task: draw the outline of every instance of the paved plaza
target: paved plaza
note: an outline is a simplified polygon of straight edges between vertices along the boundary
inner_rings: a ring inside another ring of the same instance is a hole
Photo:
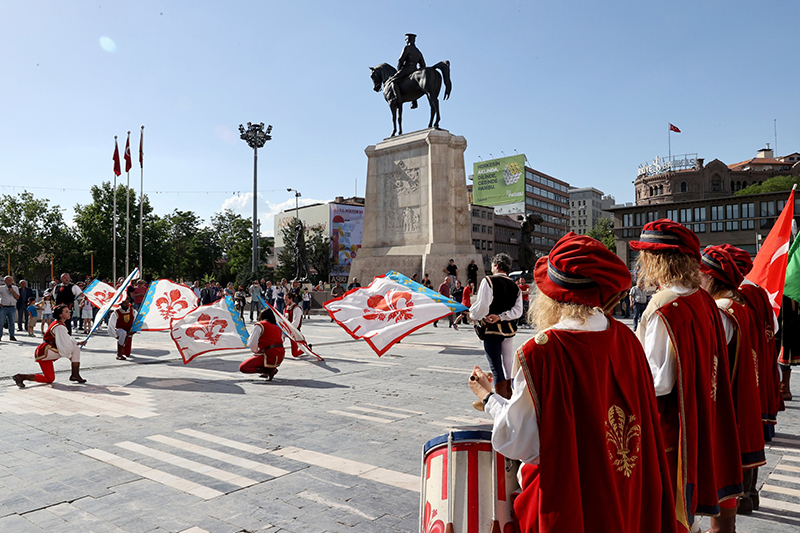
[[[420,460],[422,444],[452,428],[489,428],[487,416],[474,410],[466,381],[473,364],[486,365],[479,341],[469,328],[426,327],[404,340],[379,359],[363,341],[355,341],[325,317],[316,316],[302,328],[325,363],[288,357],[273,382],[240,374],[237,369],[246,351],[216,352],[183,364],[167,332],[148,332],[135,336],[132,362],[115,361],[114,340],[98,334],[82,352],[82,374],[89,382],[81,386],[68,382],[68,360],[56,361],[56,383],[17,389],[10,376],[37,371],[32,350],[41,339],[18,334],[19,342],[0,342],[3,369],[0,390],[0,532],[182,532],[186,533],[283,532],[416,532],[419,527]],[[767,451],[768,465],[760,470],[761,510],[738,520],[737,532],[798,531],[800,523],[800,401],[794,401],[779,416],[778,435]],[[794,372],[793,390],[800,393],[800,372]],[[531,330],[521,330],[517,345],[531,337]]]

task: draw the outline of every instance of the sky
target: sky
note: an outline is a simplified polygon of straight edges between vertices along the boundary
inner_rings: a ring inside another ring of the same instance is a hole
[[[127,130],[131,132],[131,186],[139,190],[140,171],[137,161],[140,127],[144,125],[144,189],[159,216],[177,209],[194,211],[205,220],[226,207],[252,217],[253,151],[238,136],[239,123],[273,124],[273,140],[259,150],[257,207],[265,234],[272,235],[274,213],[295,206],[293,188],[301,192],[301,205],[364,193],[367,159],[363,150],[391,134],[391,113],[381,94],[373,92],[368,67],[387,62],[395,66],[408,32],[417,34],[417,44],[429,66],[447,58],[451,63],[452,96],[441,104],[441,128],[467,138],[466,171],[471,175],[474,162],[519,152],[527,155],[529,166],[579,187],[596,187],[622,203],[633,201],[637,165],[668,153],[668,123],[676,125],[683,133],[671,135],[671,154],[696,153],[708,162],[716,158],[728,164],[754,157],[758,149],[774,144],[777,123],[778,156],[800,150],[796,21],[800,12],[797,0],[674,0],[670,2],[612,1],[434,2],[183,1],[93,2],[28,1],[0,3],[0,194],[18,194],[25,189],[60,206],[69,222],[75,205],[90,203],[90,187],[113,179],[114,135],[124,151]],[[404,109],[405,132],[427,127],[429,106],[422,100],[417,110]]]

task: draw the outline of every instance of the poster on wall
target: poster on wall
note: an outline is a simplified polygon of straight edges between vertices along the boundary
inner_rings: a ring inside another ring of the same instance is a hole
[[[355,205],[330,204],[330,222],[332,251],[331,282],[347,283],[351,264],[361,246],[362,240],[364,213],[364,207]]]
[[[474,163],[473,174],[473,204],[482,206],[493,207],[509,204],[524,204],[525,198],[525,156],[523,154]]]

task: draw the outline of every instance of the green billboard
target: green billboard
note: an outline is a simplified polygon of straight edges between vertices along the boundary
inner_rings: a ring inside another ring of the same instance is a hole
[[[473,204],[490,207],[514,203],[525,202],[525,154],[474,163],[473,178]]]

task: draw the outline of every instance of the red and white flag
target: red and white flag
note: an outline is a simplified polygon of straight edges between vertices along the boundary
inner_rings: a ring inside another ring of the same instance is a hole
[[[669,126],[669,130],[673,132],[680,133],[681,133],[681,130],[677,127],[670,123]]]
[[[324,359],[310,349],[311,348],[303,334],[282,314],[278,312],[275,308],[268,304],[266,304],[273,312],[277,324],[286,337],[296,342],[301,350],[306,353],[313,356],[322,362]]]
[[[172,319],[170,334],[185,364],[199,355],[218,350],[239,350],[247,348],[247,341],[249,336],[231,297],[227,296],[214,303],[198,307],[179,320]]]
[[[128,132],[127,140],[126,145],[124,156],[125,162],[125,172],[129,172],[132,166],[131,160],[130,143],[130,132]]]
[[[794,187],[782,212],[760,249],[755,258],[753,267],[746,279],[766,290],[771,304],[776,315],[780,312],[785,280],[791,236],[792,221],[794,216],[794,198],[795,192]]]
[[[177,284],[167,279],[162,279],[151,282],[133,326],[131,331],[161,331],[171,329],[171,321],[180,319],[198,307],[198,299],[193,290],[185,285]]]
[[[114,153],[112,158],[114,163],[113,170],[116,176],[121,176],[121,166],[119,154],[117,141],[115,135],[115,148]]]
[[[339,298],[327,302],[323,305],[332,318],[355,339],[364,339],[379,357],[390,349],[392,345],[419,328],[456,312],[467,311],[466,307],[429,289],[401,274],[391,271],[385,275],[376,277],[369,286],[351,290]]]
[[[83,291],[84,295],[96,308],[101,308],[112,299],[116,291],[112,286],[108,284],[95,279]],[[119,307],[119,302],[113,307],[115,308]]]
[[[143,134],[144,126],[142,126],[140,136],[139,154],[139,158],[140,168],[143,168]]]

